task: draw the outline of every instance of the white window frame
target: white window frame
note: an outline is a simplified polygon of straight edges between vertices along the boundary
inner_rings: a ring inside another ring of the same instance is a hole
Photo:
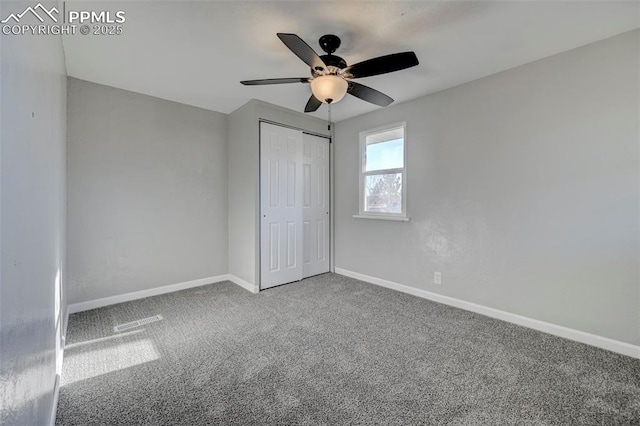
[[[400,221],[408,221],[407,208],[407,161],[408,157],[407,152],[407,129],[406,122],[397,122],[361,132],[359,136],[360,142],[360,158],[359,181],[359,214],[354,216],[355,218],[393,220]],[[365,211],[365,180],[368,175],[390,174],[392,173],[401,173],[402,177],[402,209],[401,213],[371,212]],[[368,136],[375,134],[394,130],[402,127],[404,136],[403,141],[404,164],[402,168],[387,169],[371,171],[365,171],[366,165],[366,140]]]

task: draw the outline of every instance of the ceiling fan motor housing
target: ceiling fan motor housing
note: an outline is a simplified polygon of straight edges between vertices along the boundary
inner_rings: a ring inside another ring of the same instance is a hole
[[[333,74],[342,69],[347,67],[346,61],[342,58],[338,56],[334,55],[323,55],[319,58],[326,64],[327,68],[325,71]],[[317,70],[321,75],[323,70]]]
[[[328,34],[321,37],[320,37],[319,42],[320,48],[328,54],[320,56],[320,59],[324,62],[328,69],[325,70],[319,69],[312,70],[312,74],[324,74],[328,72],[330,74],[335,74],[340,70],[347,67],[346,61],[342,58],[333,54],[339,47],[341,43],[339,36]]]

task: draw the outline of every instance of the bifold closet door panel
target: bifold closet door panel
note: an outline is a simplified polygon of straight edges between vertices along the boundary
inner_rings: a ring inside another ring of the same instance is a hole
[[[260,176],[261,231],[260,241],[261,289],[300,280],[303,275],[303,233],[302,198],[303,194],[302,161],[303,132],[266,123],[260,123],[260,159],[261,163]]]
[[[303,196],[302,202],[303,210],[303,278],[329,272],[329,243],[330,229],[329,222],[330,218],[329,185],[329,139],[304,133],[303,137],[302,162]]]

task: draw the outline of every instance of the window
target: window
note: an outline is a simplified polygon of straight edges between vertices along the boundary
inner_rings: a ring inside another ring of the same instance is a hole
[[[360,133],[360,156],[361,160],[360,177],[360,213],[357,217],[403,220],[407,220],[406,215],[406,164],[405,123],[400,123]]]

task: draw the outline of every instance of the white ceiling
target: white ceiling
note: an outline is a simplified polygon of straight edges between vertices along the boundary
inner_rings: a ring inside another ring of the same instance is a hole
[[[408,50],[416,51],[420,66],[394,73],[356,80],[390,95],[397,103],[412,99],[640,27],[640,3],[609,1],[390,1],[382,2],[342,1],[234,1],[216,2],[192,1],[66,2],[66,10],[124,10],[127,16],[120,36],[72,35],[63,38],[69,76],[225,113],[230,113],[253,97],[301,112],[310,94],[309,84],[242,86],[238,81],[248,79],[309,76],[309,68],[276,38],[276,32],[296,33],[320,54],[317,38],[326,33],[337,34],[342,40],[342,47],[335,53],[351,64],[373,57]],[[333,107],[333,120],[339,121],[380,108],[348,95]],[[321,107],[314,115],[326,118],[326,107]]]

